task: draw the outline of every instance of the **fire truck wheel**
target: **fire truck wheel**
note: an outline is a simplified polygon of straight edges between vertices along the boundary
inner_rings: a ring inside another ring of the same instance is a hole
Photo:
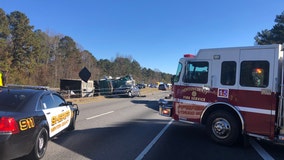
[[[215,142],[220,143],[226,145],[232,145],[238,140],[240,133],[240,125],[238,122],[237,118],[228,112],[226,111],[217,111],[210,114],[207,120],[206,127],[207,132],[208,134]]]

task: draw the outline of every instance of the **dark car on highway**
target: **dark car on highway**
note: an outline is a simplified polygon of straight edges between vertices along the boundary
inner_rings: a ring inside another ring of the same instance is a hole
[[[125,96],[132,97],[138,96],[139,98],[140,94],[140,90],[137,86],[133,85],[122,85],[119,87],[114,89],[113,94],[121,96]]]
[[[167,88],[166,84],[159,84],[158,89],[159,90],[167,90]]]
[[[146,85],[144,84],[137,84],[136,86],[140,89],[146,88]]]
[[[78,106],[70,102],[66,102],[59,94],[45,87],[27,86],[10,86],[6,87],[0,87],[0,160],[11,159],[25,156],[26,159],[39,159],[43,157],[47,148],[48,140],[58,134],[65,130],[74,130],[76,118],[79,113]]]

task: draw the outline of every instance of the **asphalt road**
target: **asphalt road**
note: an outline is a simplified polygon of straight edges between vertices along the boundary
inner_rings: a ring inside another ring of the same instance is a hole
[[[141,159],[150,160],[165,159],[163,160],[174,159],[198,160],[207,159],[214,160],[229,159],[244,160],[279,159],[284,159],[284,147],[257,141],[252,139],[246,148],[241,143],[230,147],[220,145],[213,142],[207,137],[204,128],[205,127],[186,124],[173,121],[169,118],[158,115],[158,100],[166,96],[168,92],[160,92],[153,95],[147,95],[146,97],[124,98],[107,98],[105,101],[80,105],[80,114],[77,119],[76,130],[71,132],[66,132],[49,141],[48,148],[44,160],[61,160],[65,159],[72,160],[84,160],[88,159],[101,160],[126,160]]]

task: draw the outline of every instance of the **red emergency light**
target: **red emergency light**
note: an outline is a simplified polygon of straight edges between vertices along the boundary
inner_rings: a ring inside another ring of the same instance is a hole
[[[187,58],[194,58],[196,56],[192,54],[184,54],[184,57]]]
[[[162,111],[163,114],[168,115],[169,114],[169,110],[166,110],[166,109]]]
[[[260,68],[256,68],[255,71],[256,73],[261,74],[262,73],[262,69]]]

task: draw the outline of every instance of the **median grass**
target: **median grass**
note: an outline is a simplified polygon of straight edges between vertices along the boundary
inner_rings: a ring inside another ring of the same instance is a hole
[[[69,98],[65,100],[70,101],[77,104],[83,104],[95,102],[99,102],[105,100],[106,98],[107,97],[101,95],[99,96],[90,97],[76,98]],[[160,91],[156,88],[147,88],[149,87],[141,89],[140,88],[140,93],[142,97],[146,96],[150,94],[153,94]]]

